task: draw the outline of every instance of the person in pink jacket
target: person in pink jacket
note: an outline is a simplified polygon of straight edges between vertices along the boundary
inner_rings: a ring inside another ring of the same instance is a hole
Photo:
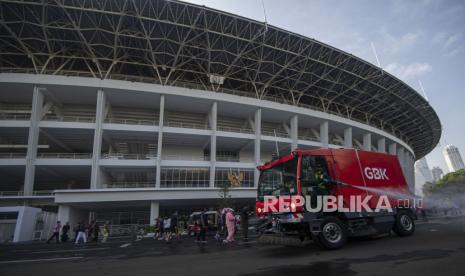
[[[234,242],[235,224],[235,217],[231,208],[225,208],[224,211],[226,214],[225,218],[226,220],[226,225],[228,234],[226,240],[222,241],[225,243]]]

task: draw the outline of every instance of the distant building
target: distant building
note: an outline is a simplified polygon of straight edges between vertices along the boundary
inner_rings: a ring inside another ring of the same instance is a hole
[[[431,173],[431,171],[428,165],[427,161],[425,157],[424,157],[420,159],[415,163],[415,168],[423,177],[426,183],[427,182],[433,182],[433,177]]]
[[[465,166],[463,160],[457,147],[453,145],[447,145],[444,149],[443,154],[450,172],[454,172],[461,169],[465,169]]]
[[[433,167],[432,171],[430,172],[432,172],[433,182],[435,183],[439,181],[442,177],[444,173],[442,169],[438,167]]]

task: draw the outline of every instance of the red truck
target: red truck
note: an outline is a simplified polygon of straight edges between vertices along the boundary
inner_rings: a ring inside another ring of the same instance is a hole
[[[343,247],[349,237],[374,236],[394,231],[398,236],[408,236],[413,234],[415,230],[414,196],[410,193],[398,160],[395,155],[351,149],[316,149],[314,150],[296,150],[287,155],[258,167],[261,171],[256,204],[256,214],[266,222],[267,228],[262,230],[259,241],[267,243],[292,245],[302,243],[307,240],[312,240],[324,249],[337,249]],[[331,197],[334,209],[326,208],[329,203],[323,200]]]

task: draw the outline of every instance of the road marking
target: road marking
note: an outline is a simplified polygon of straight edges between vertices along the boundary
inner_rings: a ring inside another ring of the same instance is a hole
[[[127,247],[131,245],[131,243],[127,243],[122,245],[119,247],[123,248]]]
[[[4,261],[0,261],[0,264],[17,263],[37,262],[52,261],[64,260],[81,259],[85,257],[63,257],[65,258],[60,258],[42,259],[32,259],[20,260]]]
[[[75,248],[77,249],[61,250],[54,250],[44,251],[40,251],[30,252],[33,254],[50,253],[67,252],[73,252],[90,251],[94,251],[101,250],[110,249],[110,247],[103,247],[101,248],[85,248],[81,249]]]

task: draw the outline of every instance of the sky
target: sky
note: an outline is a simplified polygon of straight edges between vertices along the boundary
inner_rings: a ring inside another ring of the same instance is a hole
[[[436,111],[442,123],[443,131],[441,142],[426,158],[430,167],[440,166],[446,174],[448,170],[441,151],[446,144],[452,144],[458,147],[463,158],[465,155],[465,1],[445,0],[327,0],[263,0],[263,6],[261,0],[188,0],[190,2],[236,14],[260,21],[265,21],[265,13],[267,23],[326,43],[362,58],[372,63],[378,64],[370,43],[374,45],[382,68],[407,83],[413,88],[423,94],[419,84],[420,79],[430,103]]]

